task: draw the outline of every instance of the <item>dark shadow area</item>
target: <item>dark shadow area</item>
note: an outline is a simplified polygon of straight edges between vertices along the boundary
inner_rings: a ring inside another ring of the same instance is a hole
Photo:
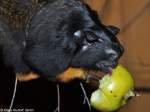
[[[16,109],[31,109],[35,111],[33,112],[54,112],[57,106],[57,92],[56,83],[49,82],[49,81],[43,78],[39,78],[39,79],[27,82],[18,82],[16,96],[14,102],[13,108]],[[60,88],[61,112],[89,112],[89,109],[87,104],[83,104],[84,96],[83,98],[83,93],[79,83],[80,82],[79,80],[75,80],[68,84],[60,84]],[[3,64],[3,60],[0,60],[1,65],[0,66],[0,109],[6,109],[9,107],[13,93],[14,88],[15,76],[10,68],[5,67]],[[89,98],[93,89],[88,85],[84,83],[86,82],[82,82],[84,86],[87,93]],[[94,110],[92,110],[92,112],[97,112]]]

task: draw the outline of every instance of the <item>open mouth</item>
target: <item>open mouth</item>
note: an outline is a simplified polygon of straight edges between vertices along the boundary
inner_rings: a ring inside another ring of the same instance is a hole
[[[110,67],[110,72],[105,72],[98,70],[100,71],[89,70],[87,73],[87,79],[86,77],[87,81],[93,80],[97,81],[96,80],[98,81],[104,76],[107,74],[111,74],[110,75],[112,74],[112,69]]]
[[[90,70],[87,72],[86,79],[85,79],[87,83],[89,83],[92,87],[97,88],[98,88],[99,84],[99,80],[101,80],[105,75],[110,74],[111,76],[112,72],[112,68],[109,73],[104,72],[99,70],[100,71],[96,71]]]
[[[99,85],[99,80],[104,76],[107,74],[111,75],[112,73],[113,67],[114,69],[117,65],[117,63],[115,62],[111,62],[111,63],[104,61],[100,61],[102,62],[97,63],[98,70],[94,71],[95,70],[88,70],[87,74],[86,81],[92,83],[92,85],[96,85],[95,86]]]

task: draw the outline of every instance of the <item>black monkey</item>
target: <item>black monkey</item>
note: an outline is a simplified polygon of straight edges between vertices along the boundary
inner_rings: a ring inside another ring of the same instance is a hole
[[[29,12],[26,16],[30,18],[24,25],[22,32],[17,32],[10,28],[12,32],[9,36],[5,36],[6,38],[4,42],[2,39],[2,43],[4,63],[8,66],[10,66],[14,69],[15,73],[26,73],[32,71],[39,73],[41,76],[45,76],[54,81],[58,75],[64,71],[69,67],[75,67],[84,68],[92,70],[100,70],[105,72],[109,72],[111,68],[114,68],[117,64],[118,60],[123,52],[123,48],[119,42],[115,35],[119,32],[118,28],[111,26],[106,26],[101,23],[91,9],[89,8],[83,3],[78,0],[48,0],[42,4],[42,6],[37,5],[32,12],[32,8],[29,8]],[[27,7],[31,6],[32,4],[29,5],[23,4],[27,2],[19,2],[19,5]],[[0,25],[0,28],[3,29],[3,25]],[[1,33],[0,38],[4,38]],[[7,32],[4,27],[5,32]],[[20,1],[26,1],[22,0]]]

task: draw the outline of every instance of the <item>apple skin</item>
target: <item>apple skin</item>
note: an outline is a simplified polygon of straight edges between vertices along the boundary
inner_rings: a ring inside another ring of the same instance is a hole
[[[112,111],[113,111],[119,108],[121,104],[119,99],[114,99],[109,97],[104,94],[104,92],[103,92],[99,89],[93,92],[90,100],[91,102],[91,106],[98,110],[107,112]]]
[[[99,82],[100,82],[99,87],[96,91],[92,93],[90,101],[91,101],[91,105],[96,109],[105,112],[110,112],[116,110],[122,106],[126,104],[129,98],[130,97],[135,96],[134,92],[134,81],[131,75],[128,71],[127,69],[120,65],[119,65],[114,69],[113,70],[111,75],[109,74],[105,75]]]
[[[102,78],[102,80],[100,80],[100,84],[99,87],[103,92],[109,96],[119,98],[119,99],[123,97],[128,91],[132,91],[134,88],[134,81],[131,75],[127,70],[127,69],[120,65],[118,65],[114,70],[113,68],[112,75],[107,75]]]

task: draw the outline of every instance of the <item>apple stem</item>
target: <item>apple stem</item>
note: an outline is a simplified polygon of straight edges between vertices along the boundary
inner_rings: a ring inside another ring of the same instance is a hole
[[[57,107],[54,112],[60,112],[60,93],[59,84],[57,84]]]
[[[85,104],[87,102],[89,109],[91,112],[91,107],[90,102],[88,98],[84,87],[81,81],[80,84],[80,85],[84,95],[84,99],[83,104]]]

